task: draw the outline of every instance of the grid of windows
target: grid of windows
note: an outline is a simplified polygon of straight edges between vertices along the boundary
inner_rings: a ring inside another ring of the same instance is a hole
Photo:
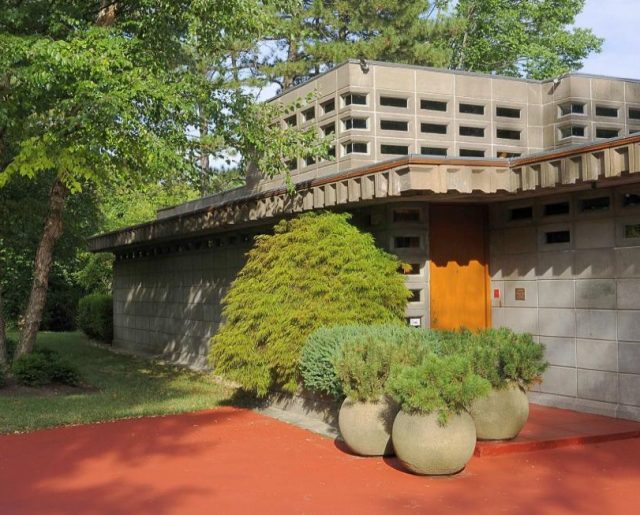
[[[483,150],[471,149],[460,149],[459,153],[461,157],[485,157],[485,151]]]
[[[504,139],[517,140],[521,140],[521,131],[517,130],[509,129],[497,129],[496,134],[497,138]]]
[[[548,244],[554,244],[569,243],[571,240],[571,234],[569,230],[562,230],[558,231],[551,231],[545,233],[545,242]]]
[[[387,96],[380,96],[380,105],[383,106],[401,108],[408,108],[408,99],[406,98]]]
[[[437,156],[446,157],[448,152],[447,148],[435,147],[428,147],[425,146],[421,147],[421,155]]]
[[[596,128],[596,138],[614,138],[619,136],[619,129],[605,128]]]
[[[349,93],[342,96],[343,102],[345,106],[354,105],[367,105],[367,96],[368,95],[364,94]]]
[[[343,120],[343,125],[345,130],[360,129],[367,129],[368,124],[366,118],[347,118]]]
[[[560,127],[560,136],[562,139],[572,137],[572,136],[579,137],[585,137],[586,133],[586,130],[584,126],[579,126],[569,125],[571,126]]]
[[[368,143],[362,142],[348,142],[343,145],[345,154],[368,154]]]
[[[380,129],[383,130],[400,131],[404,131],[404,132],[408,131],[408,121],[384,120],[380,120]]]
[[[564,116],[572,114],[585,114],[585,103],[572,103],[563,104],[559,106],[561,116]]]
[[[332,112],[335,111],[335,99],[331,99],[321,104],[321,107],[324,114],[327,114]]]
[[[594,197],[581,200],[580,205],[580,210],[583,212],[593,212],[608,211],[610,208],[610,199],[607,195],[602,197]]]
[[[570,213],[570,204],[567,200],[562,202],[557,202],[545,204],[543,210],[543,216],[555,216],[566,215]]]
[[[529,220],[533,218],[533,206],[526,206],[524,207],[519,207],[510,209],[509,216],[509,221],[516,221]]]
[[[447,134],[447,125],[445,124],[425,123],[421,123],[421,132],[425,133],[440,134]]]
[[[310,121],[314,119],[315,119],[315,109],[314,107],[310,107],[302,112],[303,120],[306,122]]]
[[[445,112],[447,111],[447,101],[441,101],[422,99],[420,105],[421,109],[434,111]]]
[[[618,108],[603,106],[596,106],[595,112],[596,116],[607,117],[612,117],[617,118],[618,116]]]
[[[465,114],[484,115],[485,109],[483,105],[472,104],[466,103],[460,103],[459,106],[459,112]]]

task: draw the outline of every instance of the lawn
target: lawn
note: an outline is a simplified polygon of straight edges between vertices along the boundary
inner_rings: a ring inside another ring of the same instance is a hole
[[[63,389],[63,393],[9,393],[0,389],[0,433],[23,432],[47,427],[103,421],[142,416],[185,412],[215,407],[232,395],[233,391],[215,382],[210,375],[113,352],[90,344],[82,333],[41,333],[38,337],[38,344],[55,350],[61,354],[79,370],[84,380],[92,388],[71,392]]]

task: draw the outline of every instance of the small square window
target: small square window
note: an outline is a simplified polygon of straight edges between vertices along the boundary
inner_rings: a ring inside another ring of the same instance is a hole
[[[447,101],[439,101],[422,99],[420,105],[422,110],[427,110],[443,112],[447,111]]]
[[[406,121],[384,120],[380,120],[380,130],[401,131],[405,132],[408,131],[408,122]]]
[[[400,108],[407,108],[408,104],[408,100],[405,98],[394,97],[388,96],[380,96],[380,105],[383,106],[393,107]]]
[[[363,142],[350,142],[345,144],[344,145],[344,154],[368,154],[368,144]]]
[[[305,158],[305,165],[307,166],[311,166],[315,164],[316,164],[316,160],[314,157],[310,156]]]
[[[314,107],[310,107],[302,112],[302,115],[305,122],[311,121],[311,120],[315,119],[315,109]]]
[[[324,114],[327,114],[331,112],[335,111],[335,101],[336,100],[332,99],[321,104],[321,107]]]
[[[345,106],[354,105],[367,105],[367,94],[360,94],[350,93],[342,96],[343,100]]]
[[[394,248],[420,248],[420,236],[399,236],[394,238]]]
[[[571,241],[570,230],[562,230],[560,231],[551,231],[545,233],[545,240],[546,244],[555,244],[568,243]]]
[[[459,126],[459,133],[461,136],[480,137],[484,137],[485,129],[483,128],[463,126]]]
[[[325,137],[335,133],[336,132],[336,128],[335,123],[331,123],[321,127],[322,132]]]
[[[559,106],[561,116],[564,116],[572,114],[585,114],[585,104],[581,103],[568,103]]]
[[[630,207],[636,207],[640,206],[640,194],[634,193],[627,193],[623,195],[622,202],[623,207],[627,208]]]
[[[510,209],[509,214],[509,220],[514,221],[531,220],[533,217],[533,206],[526,206],[524,207],[519,207]]]
[[[595,112],[596,116],[607,117],[612,117],[617,118],[618,116],[618,112],[619,112],[618,108],[602,106],[596,106]]]
[[[566,202],[560,202],[545,204],[543,211],[544,216],[555,216],[566,215],[570,213],[570,203],[565,201]]]
[[[433,147],[421,147],[421,154],[424,155],[437,156],[446,157],[448,152],[447,148]]]
[[[465,103],[461,103],[459,106],[459,112],[461,113],[479,115],[484,115],[485,109],[484,105],[469,104]]]
[[[420,210],[415,208],[405,208],[401,209],[393,209],[393,223],[413,223],[420,222]]]
[[[367,118],[348,118],[343,120],[344,130],[360,129],[367,129]]]
[[[485,151],[483,150],[467,149],[460,149],[459,153],[461,157],[473,157],[477,158],[481,157],[485,157]]]
[[[606,139],[618,137],[619,135],[620,130],[618,129],[600,128],[596,128],[596,138],[602,138]]]
[[[382,144],[380,147],[381,154],[390,155],[409,155],[409,150],[408,146],[398,145]]]
[[[582,199],[580,203],[580,210],[583,212],[591,212],[608,211],[610,208],[610,199],[607,195],[602,197],[597,197]]]
[[[496,136],[497,134],[497,138],[504,139],[516,140],[520,140],[521,138],[521,131],[517,130],[505,129],[497,129]]]
[[[408,300],[408,302],[413,303],[419,303],[421,299],[421,290],[419,289],[410,289],[410,296]]]
[[[297,161],[296,159],[286,160],[286,165],[288,169],[288,170],[292,171],[296,169],[297,167]]]
[[[624,227],[624,238],[627,239],[631,239],[640,238],[640,224],[626,224]]]
[[[421,123],[421,133],[443,134],[447,134],[447,125],[445,124],[425,123]]]
[[[521,116],[521,110],[517,108],[497,107],[496,110],[496,116],[500,117],[513,118],[519,119]]]
[[[335,158],[336,156],[336,149],[335,145],[329,147],[328,152],[329,157]]]
[[[295,127],[297,124],[297,118],[295,114],[284,119],[284,123],[289,127]]]

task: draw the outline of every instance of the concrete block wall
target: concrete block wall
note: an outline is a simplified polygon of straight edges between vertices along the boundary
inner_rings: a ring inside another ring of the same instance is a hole
[[[490,241],[493,325],[531,333],[546,346],[550,366],[542,383],[532,395],[535,400],[548,404],[640,420],[640,236],[640,186],[611,189],[596,189],[568,195],[556,195],[496,204],[491,207]]]
[[[189,250],[184,244],[179,251],[176,245],[163,247],[163,254],[116,261],[114,268],[114,346],[145,354],[160,356],[171,361],[196,367],[206,367],[208,341],[222,323],[221,301],[228,288],[245,261],[245,254],[253,241],[252,234],[231,233],[213,238],[199,249]]]

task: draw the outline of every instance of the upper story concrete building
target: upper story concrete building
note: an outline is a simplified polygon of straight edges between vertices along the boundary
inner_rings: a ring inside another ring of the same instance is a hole
[[[378,244],[410,265],[405,281],[412,294],[406,310],[407,322],[424,328],[503,327],[530,333],[545,345],[551,366],[533,397],[538,402],[640,420],[640,132],[640,81],[576,75],[540,82],[377,63],[348,62],[274,99],[287,104],[313,91],[315,100],[279,121],[333,135],[335,160],[291,163],[295,194],[287,192],[280,179],[266,179],[253,170],[245,187],[158,211],[157,220],[92,238],[91,250],[114,252],[114,345],[196,365],[205,364],[209,338],[223,322],[221,300],[242,266],[254,235],[266,232],[281,218],[319,209],[352,212],[354,224],[374,235]]]
[[[279,123],[303,128],[316,127],[320,136],[334,136],[335,142],[331,149],[334,159],[315,162],[311,159],[299,159],[289,164],[295,181],[305,181],[410,154],[436,157],[515,158],[571,145],[640,133],[640,81],[574,74],[547,81],[538,81],[385,63],[349,61],[301,85],[284,92],[271,101],[291,105],[310,94],[314,100],[284,117]],[[261,189],[275,186],[279,180],[265,181],[256,170],[249,183]]]

